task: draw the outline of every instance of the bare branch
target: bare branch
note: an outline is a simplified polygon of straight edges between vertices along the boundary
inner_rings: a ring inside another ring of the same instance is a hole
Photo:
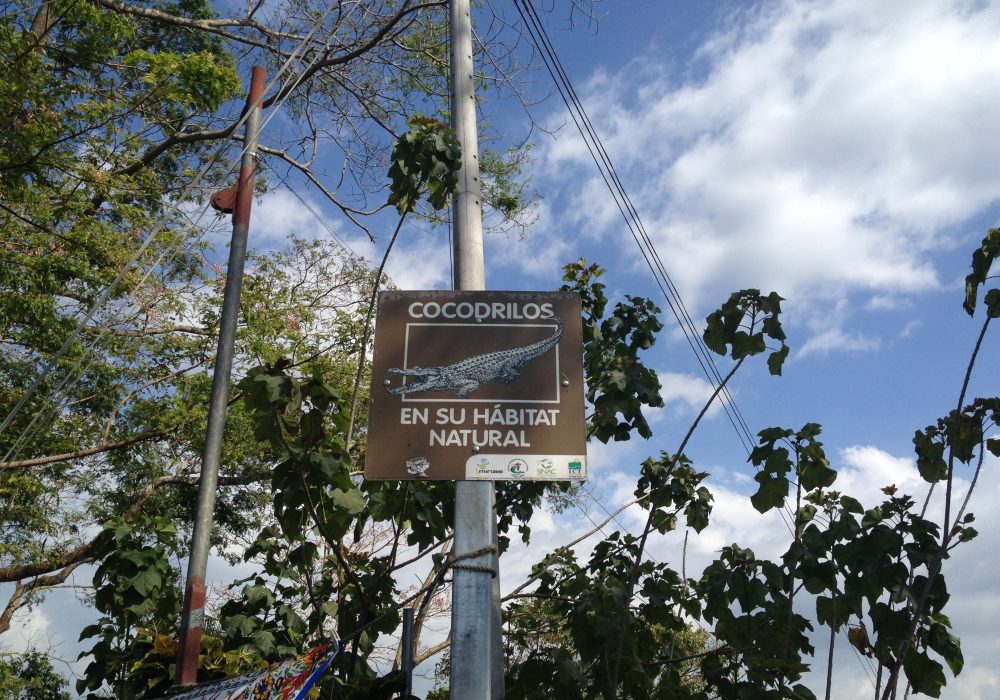
[[[404,2],[398,11],[366,41],[362,42],[349,51],[342,54],[314,62],[306,68],[296,80],[290,81],[283,86],[272,96],[264,100],[262,104],[264,108],[282,100],[301,83],[306,81],[318,72],[327,68],[347,63],[358,58],[371,50],[390,34],[405,19],[410,15],[432,7],[441,7],[447,5],[447,0],[438,0],[408,7],[408,2]]]
[[[119,328],[90,325],[82,326],[83,331],[94,333],[107,333],[120,337],[144,337],[177,333],[193,334],[203,336],[212,336],[211,330],[189,325],[180,324],[174,326],[146,328]]]
[[[428,648],[421,652],[414,655],[414,665],[419,664],[450,646],[451,642],[451,634],[450,631],[445,640]]]
[[[145,441],[157,441],[165,438],[177,429],[162,429],[145,432],[120,441],[105,443],[89,448],[72,452],[38,457],[16,461],[0,463],[0,470],[21,469],[77,459],[123,448]]]
[[[103,531],[90,540],[44,562],[38,562],[8,566],[0,569],[0,583],[17,582],[27,578],[40,576],[61,570],[70,565],[89,562],[95,557],[104,544],[107,536]],[[142,488],[124,512],[126,518],[134,517],[141,509],[147,500],[161,488],[167,485],[174,484],[193,486],[199,483],[201,474],[193,475],[172,475],[160,477],[151,481]],[[253,473],[240,476],[220,477],[218,481],[219,486],[244,485],[268,479],[271,475],[267,473]]]
[[[13,615],[20,609],[30,603],[30,593],[41,588],[49,588],[64,583],[71,573],[86,561],[80,560],[67,565],[57,572],[49,575],[36,577],[24,585],[19,581],[15,582],[15,589],[3,611],[0,615],[0,635],[9,630]]]

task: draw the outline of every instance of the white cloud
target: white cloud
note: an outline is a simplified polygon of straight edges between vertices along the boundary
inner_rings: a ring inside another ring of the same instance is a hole
[[[811,337],[796,354],[797,359],[816,354],[827,354],[838,351],[857,352],[875,351],[879,349],[881,345],[879,338],[868,337],[858,333],[850,333],[838,328],[831,328]]]
[[[671,411],[676,415],[696,415],[704,406],[714,391],[714,387],[705,379],[695,376],[681,373],[667,372],[662,372],[658,374],[661,384],[661,395],[665,404],[664,410]],[[712,416],[718,413],[721,409],[722,404],[717,400],[712,403],[705,416]]]
[[[542,201],[536,205],[537,220],[530,226],[531,234],[521,237],[513,233],[505,234],[488,234],[485,240],[486,258],[489,263],[487,273],[487,284],[489,288],[497,288],[491,281],[490,269],[501,267],[509,267],[518,271],[525,277],[542,278],[548,280],[561,279],[561,267],[574,257],[571,247],[575,238],[575,230],[563,228],[553,228],[548,235],[538,235],[539,231],[546,230],[563,225],[554,222],[551,209],[548,202]]]
[[[954,236],[944,232],[994,202],[1000,189],[1000,172],[991,166],[1000,157],[1000,143],[982,137],[1000,118],[1000,85],[993,74],[1000,59],[1000,5],[932,2],[884,3],[845,0],[825,3],[769,3],[740,12],[732,24],[703,47],[699,60],[707,69],[680,83],[675,71],[657,67],[656,56],[632,63],[616,75],[598,75],[583,92],[584,101],[689,306],[712,300],[733,288],[754,286],[800,300],[835,300],[854,292],[886,299],[937,289],[942,286],[934,255],[954,244]],[[545,151],[547,172],[564,174],[574,168],[592,168],[577,136],[566,132]],[[826,338],[830,348],[856,346],[856,333],[844,328]],[[588,224],[618,231],[621,227],[597,209]],[[596,177],[574,187],[574,193],[597,192]],[[634,91],[635,75],[642,75],[642,88]]]
[[[850,321],[850,307],[846,299],[841,298],[828,305],[814,306],[809,309],[802,309],[800,305],[792,305],[800,311],[800,317],[805,311],[804,326],[813,333],[793,356],[798,359],[818,354],[826,355],[835,352],[860,353],[879,350],[882,344],[880,337],[867,335],[857,332],[845,330],[844,326]]]
[[[890,311],[909,306],[907,300],[901,297],[892,295],[874,295],[867,304],[866,308],[871,311]]]
[[[904,339],[911,337],[915,331],[923,325],[922,321],[918,319],[914,319],[906,323],[899,333],[899,338]]]
[[[840,458],[842,463],[834,489],[858,498],[867,507],[873,506],[885,498],[879,491],[885,486],[896,485],[901,492],[913,495],[922,494],[926,491],[927,485],[920,477],[913,460],[908,457],[898,458],[874,446],[851,446],[841,451]]]
[[[450,285],[450,248],[446,228],[423,230],[418,224],[406,223],[400,232],[386,265],[386,272],[400,289],[437,289]],[[283,249],[291,236],[308,239],[334,239],[330,231],[316,216],[324,216],[324,207],[307,196],[303,196],[316,215],[287,189],[277,189],[268,193],[255,202],[251,227],[251,246],[261,250]],[[376,241],[372,242],[353,230],[341,231],[338,220],[332,217],[327,220],[338,240],[356,254],[362,256],[374,269],[380,264],[386,248],[391,238],[392,229],[375,228]]]
[[[291,236],[309,239],[329,237],[323,226],[311,212],[287,189],[274,189],[256,200],[253,205],[250,228],[250,247],[265,250],[281,249]],[[322,209],[307,198],[311,205],[318,212]]]
[[[390,255],[386,268],[388,275],[400,289],[413,290],[451,288],[451,267],[449,247],[446,234],[440,231],[428,232],[415,232],[405,240],[399,242]],[[381,249],[379,259],[372,264],[377,265],[381,258]]]

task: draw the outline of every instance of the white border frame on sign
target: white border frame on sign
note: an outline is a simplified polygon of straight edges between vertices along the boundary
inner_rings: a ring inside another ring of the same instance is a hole
[[[437,403],[447,402],[462,403],[517,404],[561,404],[561,379],[559,355],[557,342],[555,356],[556,365],[555,372],[555,400],[493,399],[443,398],[439,395],[431,398],[409,398],[405,393],[401,398],[402,403],[414,403],[418,402]],[[470,323],[411,323],[407,322],[405,330],[403,361],[403,369],[409,369],[408,359],[409,339],[409,332],[411,327],[459,327],[483,329],[488,328],[547,328],[558,329],[558,324],[502,324]]]

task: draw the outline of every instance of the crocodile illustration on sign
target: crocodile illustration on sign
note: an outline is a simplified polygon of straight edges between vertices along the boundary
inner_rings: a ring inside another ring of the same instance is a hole
[[[416,367],[406,369],[390,368],[388,373],[413,378],[407,383],[389,390],[389,394],[398,395],[426,391],[454,391],[458,397],[464,398],[484,384],[494,381],[509,384],[518,378],[520,368],[532,360],[538,358],[556,346],[563,333],[563,322],[561,318],[554,316],[546,320],[552,320],[558,325],[553,335],[529,345],[472,356],[446,366],[424,368]]]

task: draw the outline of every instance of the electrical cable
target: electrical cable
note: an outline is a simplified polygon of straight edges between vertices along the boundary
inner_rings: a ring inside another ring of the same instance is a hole
[[[667,301],[668,305],[698,362],[713,388],[717,388],[722,382],[722,376],[662,261],[597,132],[569,79],[539,18],[529,0],[516,0],[514,4],[555,86],[614,200],[654,279]],[[748,456],[755,441],[754,436],[728,388],[723,385],[719,398],[729,421]],[[792,530],[785,513],[787,506],[780,512],[787,529]]]
[[[651,257],[656,266],[653,276],[663,281],[669,291],[669,295],[665,293],[672,311],[693,350],[703,370],[714,375],[714,386],[722,381],[722,377],[711,355],[704,344],[680,294],[667,271],[640,217],[619,176],[615,167],[559,59],[537,14],[528,1],[523,1],[531,16],[545,47],[547,53],[560,77],[560,81],[578,112],[616,190],[628,211],[627,219],[633,222],[641,240],[637,242],[648,264]],[[753,438],[739,410],[728,393],[728,388],[724,388],[723,392],[749,442],[753,444]]]
[[[705,345],[677,288],[666,269],[604,146],[560,62],[540,20],[529,0],[515,0],[514,4],[543,60],[545,66],[582,137],[586,146],[641,252],[683,333],[711,384],[717,388],[722,378],[714,359]],[[727,387],[723,387],[720,398],[737,436],[748,454],[755,441],[750,428]],[[779,513],[788,528],[793,531],[786,517],[787,505]],[[870,681],[870,671],[854,651]],[[594,501],[608,514],[602,503],[588,493]],[[523,5],[527,14],[520,9]]]
[[[528,0],[514,3],[543,61],[587,148],[625,221],[627,226],[683,334],[703,371],[715,388],[722,380],[722,376],[702,340],[678,291],[660,258],[597,132],[559,60],[540,20]],[[720,399],[733,428],[747,453],[754,441],[747,425],[727,388],[723,387]],[[521,10],[522,4],[528,14]]]
[[[357,260],[364,260],[363,256],[354,251],[336,232],[333,228],[307,200],[303,198],[297,190],[288,183],[287,179],[280,174],[273,166],[265,166],[279,179],[285,187],[316,220],[326,231],[334,242],[350,257]]]

